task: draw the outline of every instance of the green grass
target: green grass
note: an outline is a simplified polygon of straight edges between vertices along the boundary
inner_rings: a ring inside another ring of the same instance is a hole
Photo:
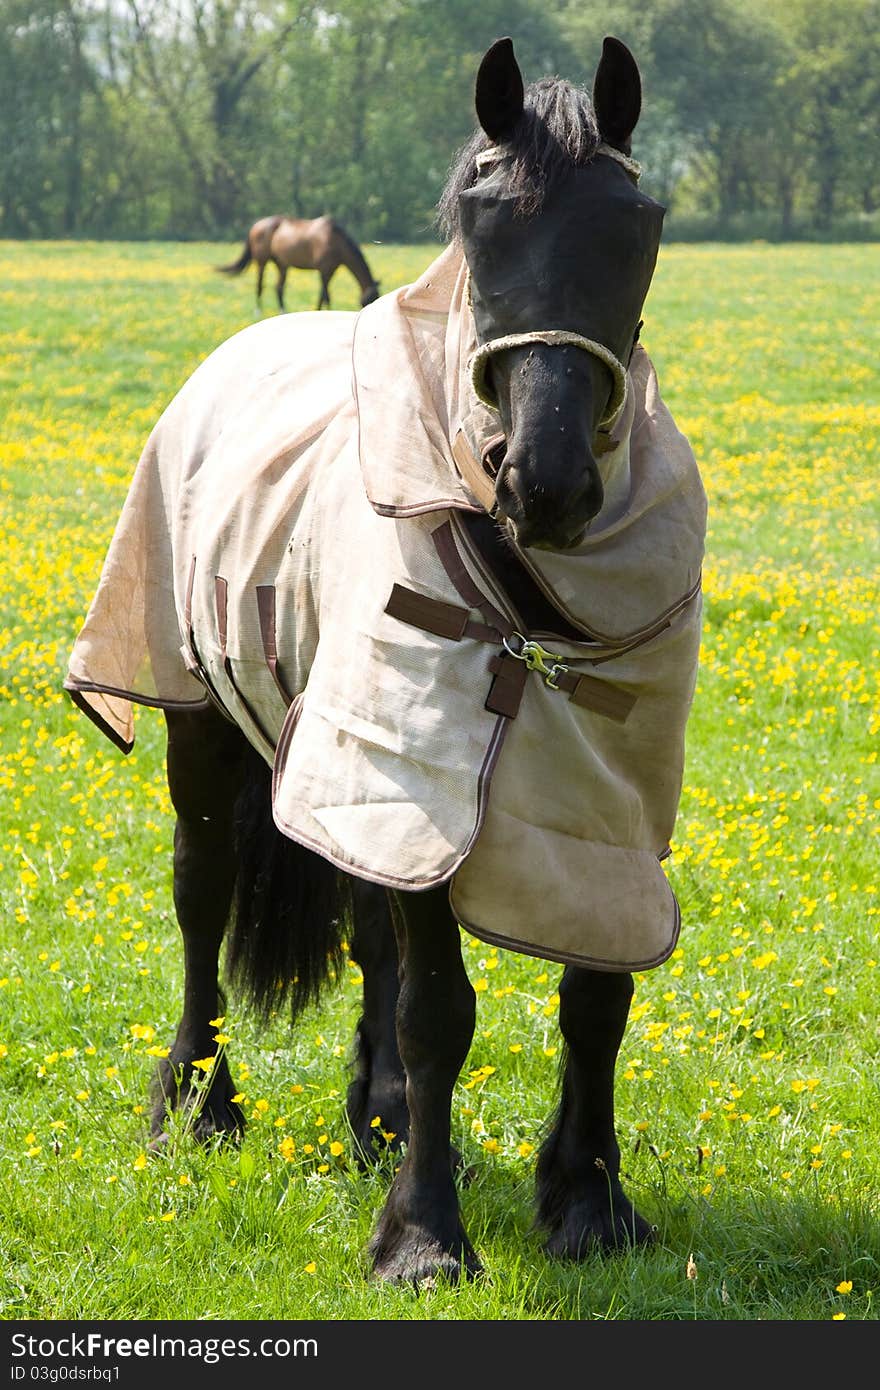
[[[169,1044],[177,1024],[182,968],[170,890],[171,815],[163,774],[163,720],[139,710],[137,750],[123,759],[62,696],[60,683],[135,461],[154,420],[201,358],[253,317],[253,270],[236,280],[211,273],[235,248],[210,245],[0,244],[0,509],[0,1084],[5,1122],[0,1140],[0,1318],[793,1320],[874,1319],[880,1285],[878,777],[878,343],[880,260],[877,246],[669,246],[661,255],[642,330],[667,402],[697,451],[710,500],[704,646],[670,875],[684,912],[681,945],[668,964],[640,977],[618,1070],[617,1117],[628,1190],[659,1231],[655,1250],[571,1266],[547,1260],[531,1227],[534,1150],[554,1105],[558,1064],[557,967],[463,939],[466,968],[479,986],[477,1034],[453,1099],[454,1136],[477,1175],[461,1196],[464,1219],[488,1271],[475,1285],[420,1294],[370,1283],[363,1251],[390,1177],[354,1169],[343,1114],[349,1049],[360,996],[356,967],[292,1035],[280,1019],[263,1033],[229,1001],[230,1062],[252,1120],[242,1151],[195,1151],[182,1134],[165,1156],[144,1161],[152,1048]],[[430,262],[432,247],[365,247],[384,291],[413,278]],[[313,308],[318,277],[291,273],[288,307]],[[331,286],[334,308],[357,308],[357,285],[341,270]]]

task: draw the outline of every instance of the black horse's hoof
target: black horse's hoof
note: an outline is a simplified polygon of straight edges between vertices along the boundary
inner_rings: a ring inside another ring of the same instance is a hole
[[[450,1248],[417,1226],[406,1228],[393,1242],[387,1243],[380,1237],[374,1238],[369,1251],[373,1265],[373,1276],[376,1280],[397,1285],[410,1285],[416,1290],[429,1290],[441,1282],[458,1284],[483,1275],[483,1267],[463,1232]]]
[[[551,1257],[581,1261],[594,1254],[608,1255],[619,1254],[626,1250],[652,1244],[656,1237],[656,1228],[642,1217],[621,1192],[612,1209],[606,1198],[601,1204],[586,1199],[571,1206],[548,1232],[544,1245],[545,1253]]]
[[[163,1061],[154,1078],[149,1153],[164,1152],[172,1141],[168,1126],[169,1113],[180,1114],[182,1134],[190,1135],[199,1145],[208,1146],[217,1142],[240,1143],[246,1127],[245,1114],[234,1097],[235,1090],[224,1058],[216,1069],[207,1092],[201,1091],[186,1079],[187,1065]]]

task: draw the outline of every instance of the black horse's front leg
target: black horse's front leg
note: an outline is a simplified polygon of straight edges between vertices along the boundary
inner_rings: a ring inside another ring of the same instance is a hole
[[[387,1280],[420,1284],[441,1275],[453,1280],[479,1273],[481,1267],[461,1224],[450,1146],[450,1113],[452,1090],[468,1052],[475,1024],[475,995],[463,966],[459,929],[450,908],[445,886],[422,893],[396,893],[394,919],[401,964],[401,985],[397,1011],[398,1048],[406,1071],[410,1140],[369,1246],[376,1276]]]
[[[596,1249],[607,1252],[652,1240],[653,1229],[636,1211],[620,1184],[620,1154],[614,1124],[614,1072],[633,993],[632,975],[566,967],[560,986],[560,1027],[567,1047],[560,1102],[552,1130],[540,1150],[537,1172],[537,1220],[547,1232],[546,1250],[551,1254],[579,1260]]]
[[[353,931],[350,945],[353,960],[360,966],[363,978],[363,1008],[355,1036],[354,1075],[347,1092],[347,1114],[361,1162],[371,1161],[383,1150],[400,1148],[409,1139],[409,1117],[406,1098],[406,1079],[398,1045],[396,1020],[399,989],[399,957],[387,890],[364,880],[352,879],[350,884]]]
[[[193,1086],[195,1062],[217,1055],[217,1026],[211,1022],[222,1011],[218,982],[219,953],[230,910],[236,875],[234,840],[234,810],[243,772],[243,735],[211,706],[195,711],[167,711],[167,771],[170,794],[177,817],[174,835],[174,902],[184,945],[184,1000],[182,1016],[170,1055],[158,1065],[151,1122],[152,1148],[159,1148],[167,1141],[166,1122],[168,1108],[193,1112],[193,1135],[204,1142],[216,1134],[237,1135],[244,1129],[244,1114],[233,1099],[235,1089],[224,1054],[211,1070],[206,1094]]]

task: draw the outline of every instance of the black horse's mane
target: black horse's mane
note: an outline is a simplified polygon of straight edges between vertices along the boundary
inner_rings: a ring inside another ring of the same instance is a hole
[[[526,87],[523,113],[504,147],[508,158],[509,186],[516,199],[517,214],[527,216],[537,211],[550,189],[565,170],[590,162],[600,142],[600,135],[591,97],[586,90],[558,77],[545,77]],[[458,196],[475,183],[477,176],[477,156],[493,143],[481,128],[459,150],[454,160],[444,189],[437,206],[437,224],[442,234],[450,241],[458,234]]]

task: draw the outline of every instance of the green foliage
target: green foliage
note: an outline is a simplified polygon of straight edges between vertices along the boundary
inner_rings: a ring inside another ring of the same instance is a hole
[[[727,235],[816,236],[870,236],[880,199],[879,138],[880,0],[622,0],[610,14],[597,0],[560,0],[539,8],[520,0],[390,0],[382,5],[353,0],[318,9],[305,0],[238,0],[233,4],[131,0],[116,6],[97,0],[7,0],[0,8],[0,233],[13,236],[240,237],[257,217],[281,210],[300,217],[334,213],[359,238],[431,240],[436,203],[454,153],[474,129],[473,82],[480,57],[495,37],[511,34],[527,81],[554,72],[589,87],[608,27],[631,46],[642,69],[645,104],[635,143],[648,189],[668,205],[667,235]]]

